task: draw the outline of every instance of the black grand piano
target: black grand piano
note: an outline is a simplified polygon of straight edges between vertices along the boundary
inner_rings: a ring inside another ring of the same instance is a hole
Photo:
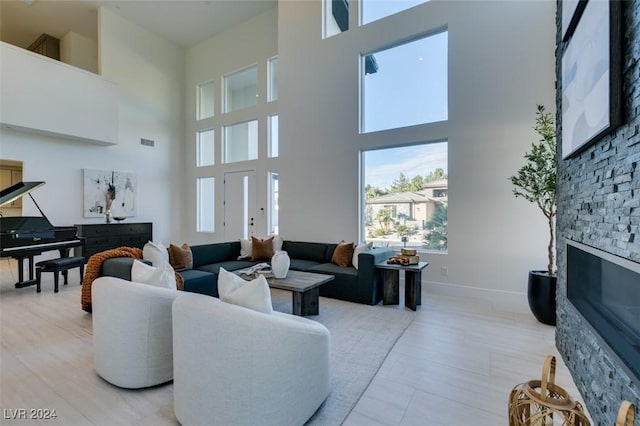
[[[18,273],[19,281],[14,285],[17,289],[35,284],[34,273],[34,256],[39,255],[46,251],[59,250],[61,257],[68,257],[71,248],[83,245],[85,241],[77,236],[77,228],[72,226],[64,227],[57,227],[52,225],[33,198],[30,192],[45,184],[45,182],[20,182],[0,191],[0,207],[28,194],[42,215],[41,217],[18,216],[14,217],[0,217],[0,257],[10,257],[18,260]],[[23,261],[28,258],[29,279],[24,281]]]

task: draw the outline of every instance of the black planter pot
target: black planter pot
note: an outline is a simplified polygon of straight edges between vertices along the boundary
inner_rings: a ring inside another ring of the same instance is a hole
[[[557,281],[556,276],[549,276],[547,271],[530,271],[528,282],[528,300],[530,308],[536,319],[542,323],[549,325],[556,325],[556,293]]]

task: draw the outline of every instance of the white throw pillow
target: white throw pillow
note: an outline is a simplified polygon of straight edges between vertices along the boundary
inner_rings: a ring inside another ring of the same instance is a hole
[[[131,279],[132,281],[151,285],[159,287],[177,290],[175,272],[168,262],[156,267],[148,265],[136,259],[133,263],[131,271]]]
[[[248,240],[240,239],[240,255],[237,260],[240,260],[249,258],[250,259],[252,255],[252,240]],[[280,235],[275,235],[272,244],[274,253],[278,251],[282,250],[283,239]],[[267,239],[271,237],[267,237]]]
[[[252,241],[250,240],[240,239],[240,255],[237,260],[248,259],[246,258],[251,258],[252,252]]]
[[[275,235],[273,241],[273,249],[274,253],[282,250],[283,240],[283,239],[281,236],[277,235]]]
[[[361,242],[355,247],[353,256],[352,261],[353,266],[357,269],[358,269],[358,255],[361,253],[366,251],[370,248],[368,244],[364,242]]]
[[[151,262],[153,266],[157,267],[163,264],[169,262],[169,258],[167,248],[160,242],[155,243],[150,241],[144,245],[143,250],[143,259]]]
[[[245,307],[262,313],[271,314],[273,311],[269,287],[267,282],[264,276],[260,275],[255,279],[251,281],[247,281],[235,274],[227,271],[222,266],[219,270],[218,281],[218,289],[219,297],[221,301]]]

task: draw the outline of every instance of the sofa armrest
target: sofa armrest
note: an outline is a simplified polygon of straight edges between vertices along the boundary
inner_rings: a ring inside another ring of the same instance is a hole
[[[384,261],[395,254],[394,250],[390,248],[373,248],[359,254],[358,259],[358,277],[357,300],[359,303],[363,303],[371,305],[377,304],[382,298],[382,282],[376,269],[376,264]]]

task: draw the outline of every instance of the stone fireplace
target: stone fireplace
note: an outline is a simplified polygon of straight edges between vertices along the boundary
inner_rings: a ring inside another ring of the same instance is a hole
[[[613,425],[621,402],[627,399],[640,408],[640,385],[637,342],[628,344],[626,349],[616,348],[617,342],[638,339],[638,311],[638,305],[632,305],[629,299],[637,298],[640,291],[639,268],[640,264],[640,0],[621,1],[623,12],[622,125],[568,160],[559,156],[558,173],[557,260],[558,275],[556,344],[586,404],[595,425]],[[558,127],[561,126],[561,81],[560,66],[563,51],[559,15],[557,25],[556,74],[558,83],[556,101]],[[619,278],[611,279],[611,275],[624,277],[632,273],[633,287],[618,286]],[[603,262],[610,262],[626,270],[609,269],[602,273]],[[591,276],[605,276],[603,282],[589,284]],[[592,255],[596,259],[595,264],[589,267],[587,263]],[[621,331],[617,337],[613,337],[616,326]],[[594,305],[599,305],[601,311],[594,313]],[[585,282],[593,288],[582,288]],[[557,1],[559,11],[563,5]]]
[[[617,358],[620,367],[625,368],[631,377],[636,383],[640,382],[640,263],[636,263],[580,243],[567,241],[567,298],[601,339],[601,343]]]

